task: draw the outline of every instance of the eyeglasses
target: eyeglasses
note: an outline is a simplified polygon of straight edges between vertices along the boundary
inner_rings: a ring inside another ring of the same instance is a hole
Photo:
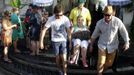
[[[108,17],[112,15],[110,14],[104,14],[104,16],[108,16]]]

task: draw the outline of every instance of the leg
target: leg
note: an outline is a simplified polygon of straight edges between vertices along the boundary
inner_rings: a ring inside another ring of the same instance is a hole
[[[61,55],[60,56],[61,60],[63,69],[64,75],[67,75],[67,54],[63,54]]]
[[[67,75],[67,53],[66,42],[61,42],[61,43],[60,56],[62,64],[62,68],[63,72],[64,75]]]
[[[8,59],[8,46],[5,46],[4,49],[4,59]]]
[[[84,67],[88,67],[87,60],[86,59],[87,49],[88,45],[88,41],[84,40],[81,42],[81,49],[82,61]]]
[[[75,56],[76,54],[75,63],[76,64],[77,64],[79,59],[80,50],[79,49],[77,50]]]
[[[106,59],[106,51],[104,50],[99,49],[98,52],[98,58],[97,69],[97,73],[98,75],[102,75],[102,74],[104,70],[104,66]]]
[[[88,67],[87,61],[86,58],[87,49],[85,48],[81,48],[82,61],[84,67]]]
[[[60,62],[60,56],[58,55],[56,55],[56,64],[59,69],[61,69]]]
[[[36,51],[36,42],[33,40],[31,40],[31,49],[32,53],[29,54],[31,55],[35,55]]]
[[[76,45],[73,50],[73,55],[72,53],[70,63],[73,64],[74,62],[76,65],[78,60],[79,56],[78,58],[79,54],[79,45]]]
[[[39,55],[39,41],[36,41],[36,54]]]
[[[8,57],[8,46],[4,46],[4,57],[3,58],[5,62],[11,63],[12,62]]]
[[[54,51],[56,58],[56,64],[59,69],[61,69],[61,66],[59,65],[61,65],[60,62],[60,60],[59,49],[60,43],[58,42],[52,42],[53,51]]]
[[[26,35],[26,48],[30,48],[30,37],[29,39],[28,35]]]
[[[107,54],[106,58],[107,56],[106,62],[104,66],[105,71],[106,70],[113,65],[114,59],[115,59],[116,51],[112,52],[114,53]]]
[[[18,50],[17,45],[18,38],[17,40],[16,38],[16,41],[15,39],[13,43],[14,47],[14,52],[16,53],[20,53],[20,50]]]
[[[77,63],[79,57],[79,53],[81,40],[79,39],[73,39],[74,46],[73,50],[73,54],[72,54],[70,63],[72,64],[73,63]]]

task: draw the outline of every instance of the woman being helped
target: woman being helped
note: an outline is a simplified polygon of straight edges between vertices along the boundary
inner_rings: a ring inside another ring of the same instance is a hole
[[[73,52],[73,53],[70,63],[72,64],[75,63],[76,65],[79,57],[79,52],[81,51],[79,51],[81,47],[82,62],[84,67],[88,67],[87,61],[86,60],[86,56],[88,44],[88,40],[82,40],[79,38],[74,38],[72,39],[74,47]],[[78,32],[84,31],[88,31],[88,30],[86,26],[87,25],[83,25],[83,18],[81,15],[77,17],[77,25],[74,25],[73,30],[72,28],[73,34],[74,34]]]
[[[13,28],[12,41],[13,39],[14,52],[16,53],[20,53],[20,49],[19,51],[17,47],[17,42],[20,37],[21,39],[25,37],[24,36],[21,22],[19,15],[18,17],[19,11],[19,9],[18,8],[14,8],[12,9],[11,20],[12,24],[16,24],[18,26],[15,28]]]
[[[11,25],[10,18],[10,13],[7,11],[4,12],[4,17],[2,19],[2,41],[4,45],[4,49],[3,53],[4,51],[4,56],[3,57],[4,61],[11,63],[12,62],[8,57],[8,49],[12,42],[12,28],[16,28],[18,26],[16,25]]]

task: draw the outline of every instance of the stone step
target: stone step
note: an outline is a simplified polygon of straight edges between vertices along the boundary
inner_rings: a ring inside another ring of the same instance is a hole
[[[11,56],[11,58],[13,61],[13,63],[11,64],[0,61],[0,66],[4,67],[6,70],[11,71],[17,75],[59,75],[58,73],[58,69],[57,67],[45,66],[37,64],[26,62],[28,61],[24,61],[22,60]],[[84,69],[70,69],[69,67],[68,71],[68,75],[96,75],[96,70]],[[134,68],[130,66],[128,66],[124,68],[117,68],[118,72],[118,75],[127,75],[126,72],[128,73],[128,71],[130,71],[129,73],[134,71]],[[117,75],[110,69],[106,71],[105,71],[104,75],[106,74],[107,75]]]
[[[23,60],[23,61],[27,61],[27,62],[41,65],[48,66],[56,67],[55,58],[54,54],[43,53],[37,56],[32,56],[28,54],[18,54],[12,55],[13,58],[17,58]],[[68,68],[79,69],[83,68],[84,67],[80,64],[82,64],[80,60],[78,64],[79,65],[73,65],[68,63]],[[90,69],[93,69],[95,67],[91,66]]]

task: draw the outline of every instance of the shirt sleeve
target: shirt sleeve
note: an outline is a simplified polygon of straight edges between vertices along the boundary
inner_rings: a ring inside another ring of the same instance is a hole
[[[49,17],[44,27],[49,28],[50,28],[51,24],[51,18]]]
[[[73,17],[74,13],[73,15],[74,9],[72,9],[70,15],[69,14],[69,19],[73,19],[74,15]]]
[[[87,10],[87,20],[90,21],[91,21],[91,15],[88,9]]]
[[[67,28],[70,28],[71,26],[70,20],[66,17],[65,19],[65,23]]]
[[[120,19],[118,23],[119,25],[119,31],[121,35],[125,42],[125,43],[129,44],[129,40],[130,40],[128,33],[125,26],[121,20]]]

